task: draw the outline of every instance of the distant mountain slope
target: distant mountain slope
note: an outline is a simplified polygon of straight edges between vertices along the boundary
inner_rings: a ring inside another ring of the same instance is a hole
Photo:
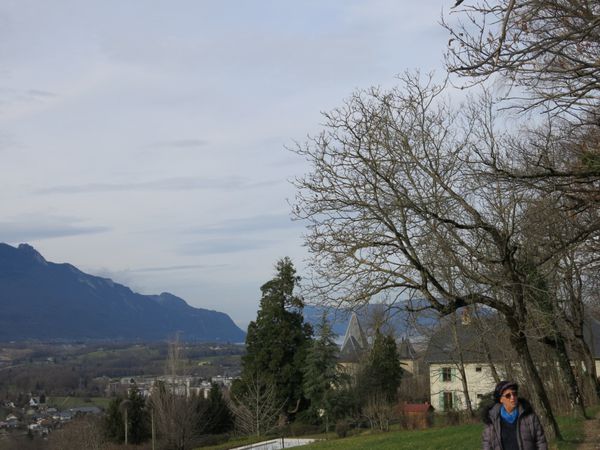
[[[168,293],[157,295],[145,295],[137,294],[127,287],[107,279],[86,274],[70,264],[59,264],[48,262],[31,246],[23,243],[16,248],[0,242],[0,341],[33,339],[46,340],[106,339],[125,340],[164,340],[179,332],[182,340],[243,342],[246,334],[235,325],[229,316],[223,313],[189,306],[184,300]]]

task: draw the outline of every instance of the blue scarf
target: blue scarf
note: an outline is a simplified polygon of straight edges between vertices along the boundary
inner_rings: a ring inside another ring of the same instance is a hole
[[[501,407],[500,414],[503,420],[511,424],[513,424],[518,417],[518,407],[514,407],[516,408],[511,412],[513,413],[508,413],[503,405]]]

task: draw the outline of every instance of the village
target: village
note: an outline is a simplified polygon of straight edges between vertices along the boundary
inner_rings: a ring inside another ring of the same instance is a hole
[[[434,422],[434,414],[472,412],[491,400],[490,395],[499,379],[519,379],[521,375],[518,366],[506,363],[512,359],[501,346],[501,340],[484,332],[481,321],[473,321],[466,310],[463,313],[441,323],[429,336],[416,339],[412,342],[406,336],[397,340],[398,359],[403,371],[402,379],[398,391],[398,401],[389,420],[393,422],[402,422],[402,426],[408,429],[421,429],[431,427]],[[79,406],[61,408],[44,395],[20,395],[21,404],[16,400],[5,400],[1,406],[5,416],[0,419],[0,436],[13,433],[44,438],[77,418],[88,416],[100,418],[105,414],[105,407],[95,404],[89,399],[82,398]],[[127,398],[133,388],[144,398],[148,399],[159,384],[167,386],[172,394],[181,397],[197,397],[208,399],[211,391],[216,386],[228,397],[233,382],[240,377],[219,375],[208,378],[176,375],[135,375],[106,380],[103,394],[107,402],[111,398]],[[337,354],[337,371],[351,377],[357,376],[368,354],[372,343],[365,332],[356,313],[352,313]],[[600,322],[590,316],[586,319],[587,341],[593,353],[596,373],[600,373]]]

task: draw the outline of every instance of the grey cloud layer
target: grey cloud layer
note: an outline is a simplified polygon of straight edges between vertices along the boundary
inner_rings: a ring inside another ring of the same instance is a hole
[[[42,239],[55,238],[109,232],[111,228],[99,226],[83,226],[65,223],[46,223],[35,220],[28,220],[26,221],[0,222],[0,241],[14,243],[27,242]]]
[[[204,240],[190,243],[180,248],[179,253],[187,255],[224,254],[237,253],[268,248],[277,244],[278,240],[273,237],[273,232],[291,230],[294,235],[304,226],[300,222],[293,222],[287,213],[259,215],[240,219],[233,219],[205,226],[199,226],[185,230],[188,234],[202,236]],[[264,239],[263,236],[267,236],[273,239]],[[243,239],[237,236],[245,236]]]
[[[151,272],[167,272],[176,271],[195,270],[199,269],[201,270],[206,269],[217,268],[221,268],[227,266],[224,264],[211,265],[201,264],[194,264],[190,265],[178,265],[172,266],[152,267],[133,269],[129,272],[136,272],[140,273]]]
[[[259,231],[271,231],[281,229],[301,228],[304,226],[300,222],[292,221],[288,213],[281,213],[283,214],[261,215],[239,219],[234,219],[207,226],[190,228],[187,232],[197,234],[216,234],[239,233],[244,233]]]
[[[148,148],[197,148],[206,146],[208,143],[208,141],[200,139],[179,139],[175,140],[160,141],[147,145]]]
[[[252,182],[248,179],[240,177],[230,177],[215,179],[209,179],[197,177],[179,177],[141,182],[119,183],[93,183],[81,185],[68,185],[56,186],[37,190],[36,193],[41,194],[69,194],[103,192],[138,191],[163,190],[167,191],[176,190],[230,190],[247,189],[268,186],[281,183],[280,180],[256,182]]]
[[[185,255],[198,255],[221,254],[230,254],[266,248],[272,244],[272,241],[267,240],[247,239],[232,238],[230,239],[212,239],[208,241],[190,243],[180,248],[178,253]]]
[[[0,105],[6,107],[20,103],[39,102],[49,100],[58,97],[57,94],[40,89],[25,89],[27,90],[0,87]]]

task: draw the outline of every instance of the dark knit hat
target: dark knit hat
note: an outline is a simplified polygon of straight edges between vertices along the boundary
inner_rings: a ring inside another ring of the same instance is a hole
[[[518,385],[516,382],[510,381],[506,381],[506,380],[498,383],[495,388],[494,393],[494,400],[499,401],[501,396],[504,391],[508,389],[512,389],[516,391],[518,391]]]

